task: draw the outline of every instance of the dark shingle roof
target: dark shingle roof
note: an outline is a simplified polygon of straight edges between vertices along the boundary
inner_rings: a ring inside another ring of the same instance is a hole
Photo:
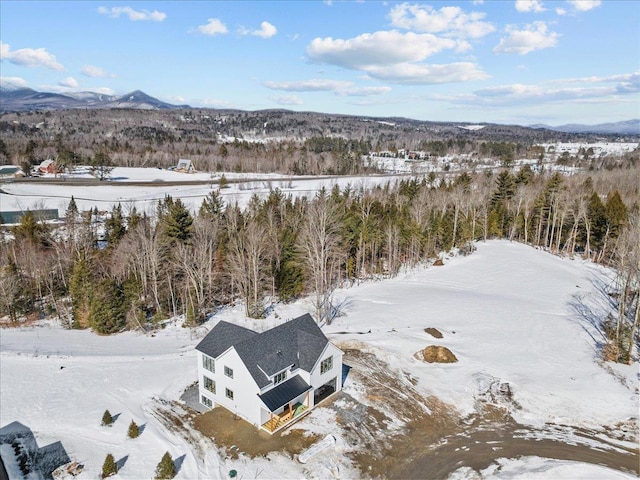
[[[299,317],[259,334],[253,331],[224,322],[220,322],[196,347],[200,351],[215,358],[231,346],[234,347],[255,381],[260,388],[267,386],[271,381],[269,377],[293,365],[307,371],[311,371],[328,342],[327,338],[309,314]]]
[[[312,389],[298,374],[290,379],[280,384],[274,388],[259,396],[265,405],[273,412],[291,401],[302,394]]]
[[[259,334],[249,329],[224,321],[220,321],[204,338],[195,348],[211,357],[216,358],[234,344],[249,339]]]

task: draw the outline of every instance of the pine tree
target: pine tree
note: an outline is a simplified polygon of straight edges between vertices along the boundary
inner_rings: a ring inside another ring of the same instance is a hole
[[[109,334],[114,333],[124,328],[126,321],[126,300],[121,286],[113,280],[109,279],[105,279],[98,284],[91,301],[88,321],[90,326],[99,333],[104,334]]]
[[[72,307],[72,328],[86,328],[88,321],[90,307],[92,287],[88,259],[84,253],[79,254],[74,263],[69,286],[69,292],[71,297]]]
[[[126,230],[121,206],[119,202],[118,205],[113,208],[109,217],[105,222],[106,237],[109,247],[115,247],[125,234]]]
[[[156,480],[169,480],[174,478],[177,472],[174,464],[169,452],[165,452],[165,453],[156,468],[155,477]]]
[[[108,453],[103,464],[101,477],[104,478],[117,474],[117,465],[114,458],[112,454]]]
[[[128,428],[128,430],[127,434],[129,438],[137,438],[140,434],[140,430],[138,425],[132,420]]]
[[[111,426],[113,423],[113,418],[110,413],[109,410],[105,410],[105,411],[102,418],[102,426]]]

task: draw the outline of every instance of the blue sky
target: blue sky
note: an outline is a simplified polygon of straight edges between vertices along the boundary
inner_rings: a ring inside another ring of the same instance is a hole
[[[436,121],[459,121],[527,124],[600,123],[640,118],[640,2],[635,0],[529,0],[417,2],[349,1],[181,1],[76,2],[0,0],[1,84],[20,85],[39,90],[63,92],[86,91],[122,94],[138,89],[165,101],[193,106],[250,110],[273,108],[373,116],[397,116]]]

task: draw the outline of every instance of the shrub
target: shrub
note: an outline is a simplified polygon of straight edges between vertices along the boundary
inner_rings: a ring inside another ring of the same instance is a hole
[[[176,471],[175,466],[169,452],[165,452],[160,462],[156,467],[155,478],[157,480],[169,480],[174,478],[177,472]]]
[[[111,476],[117,473],[117,465],[114,458],[112,454],[108,453],[106,457],[102,469],[102,473],[101,477],[104,478]]]
[[[111,426],[113,423],[113,418],[108,410],[105,410],[105,411],[102,418],[102,426]]]
[[[140,430],[138,425],[132,420],[129,426],[127,434],[129,438],[137,438],[140,434]]]

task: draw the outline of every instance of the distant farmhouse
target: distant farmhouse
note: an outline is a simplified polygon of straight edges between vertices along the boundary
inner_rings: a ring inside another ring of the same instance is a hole
[[[16,224],[20,223],[22,217],[28,212],[32,213],[37,221],[58,220],[59,218],[59,214],[57,209],[33,209],[35,210],[19,211],[0,211],[0,224],[6,225],[9,224]]]
[[[56,165],[55,166],[55,161],[51,159],[49,159],[41,162],[39,166],[37,167],[37,171],[40,173],[47,173],[54,174],[56,173],[55,169]]]
[[[272,433],[284,427],[330,395],[342,389],[342,360],[343,352],[330,342],[310,315],[307,314],[261,333],[223,321],[219,322],[196,347],[198,354],[198,372],[200,403],[210,408],[219,404],[257,427]]]
[[[192,161],[187,159],[179,159],[178,163],[174,170],[178,172],[187,173],[191,173],[195,172],[195,169]]]
[[[16,178],[25,176],[25,174],[20,167],[15,166],[11,165],[0,166],[0,179]]]

